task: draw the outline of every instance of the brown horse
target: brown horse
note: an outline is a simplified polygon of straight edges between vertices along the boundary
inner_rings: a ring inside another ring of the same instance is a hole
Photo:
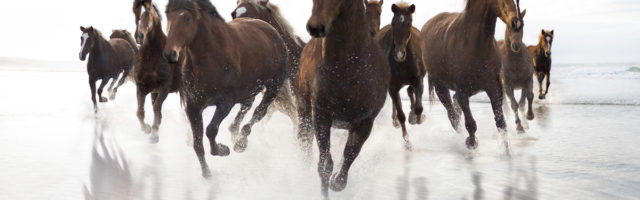
[[[423,109],[422,105],[423,83],[423,79],[426,73],[426,68],[422,59],[422,53],[420,47],[420,31],[416,28],[412,26],[412,15],[415,11],[415,5],[403,3],[392,4],[392,11],[394,14],[391,24],[386,26],[376,35],[375,39],[379,44],[386,56],[391,69],[391,76],[389,90],[390,95],[394,105],[392,117],[394,126],[402,126],[403,137],[408,145],[409,141],[405,124],[406,119],[402,107],[402,103],[399,95],[399,91],[404,85],[409,85],[407,92],[411,102],[410,124],[417,124],[422,123],[423,118],[422,113]]]
[[[84,61],[89,53],[90,55],[87,65],[87,71],[89,75],[89,86],[90,86],[94,111],[97,112],[96,93],[96,88],[95,81],[102,80],[97,92],[100,102],[108,102],[107,98],[102,97],[102,92],[105,85],[112,79],[114,83],[118,78],[121,72],[123,74],[119,81],[117,86],[113,89],[111,97],[114,98],[118,88],[123,84],[133,66],[134,60],[134,49],[127,41],[118,38],[107,41],[98,30],[91,27],[81,27],[79,28],[82,32],[81,39],[81,47],[79,55],[79,60]]]
[[[112,29],[112,34],[110,35],[110,39],[113,39],[118,38],[126,40],[133,48],[135,53],[137,53],[139,49],[137,44],[131,33],[125,29],[114,29],[113,31]]]
[[[503,93],[500,79],[501,57],[494,37],[497,17],[506,23],[508,31],[515,32],[522,32],[522,21],[519,15],[518,3],[511,0],[467,0],[463,13],[442,13],[432,18],[423,26],[421,33],[423,58],[427,68],[430,94],[431,98],[434,89],[447,112],[452,125],[458,131],[459,117],[459,112],[454,109],[454,104],[448,90],[455,90],[454,98],[464,113],[465,121],[465,126],[469,134],[466,142],[468,149],[474,149],[478,146],[475,134],[477,127],[469,106],[469,97],[481,91],[485,91],[490,99],[497,127],[504,136],[505,134],[506,124],[503,117],[502,104]]]
[[[134,71],[136,86],[138,107],[137,112],[137,116],[142,129],[146,133],[151,133],[151,142],[157,143],[159,139],[157,134],[162,116],[161,112],[163,103],[169,93],[177,92],[180,87],[180,72],[177,64],[170,64],[163,56],[163,49],[166,42],[166,35],[163,33],[160,14],[155,4],[148,0],[135,0],[133,6],[134,14],[137,14],[136,19],[139,19],[136,24],[136,34],[138,37],[137,42],[141,44],[140,50],[136,56],[136,67]],[[150,92],[154,114],[154,121],[152,127],[145,123],[144,119],[145,115],[144,106],[146,97]],[[140,12],[135,12],[135,10],[140,10]]]
[[[551,47],[553,42],[554,36],[554,30],[546,31],[548,30],[542,30],[539,36],[539,43],[535,46],[529,46],[528,49],[533,57],[533,65],[536,77],[537,77],[539,88],[539,99],[545,99],[550,85],[550,73],[552,60],[551,57]],[[546,88],[543,93],[542,84],[544,80],[546,76]]]
[[[207,0],[169,0],[166,11],[169,26],[167,28],[168,39],[163,52],[165,57],[171,62],[178,62],[179,56],[184,54],[190,63],[182,66],[182,77],[183,83],[180,92],[187,116],[191,124],[194,140],[194,149],[202,167],[203,176],[208,177],[210,173],[204,157],[204,150],[202,142],[203,133],[202,111],[209,106],[216,106],[215,114],[205,131],[210,142],[212,156],[225,156],[229,154],[229,149],[226,145],[215,143],[220,124],[236,103],[245,103],[253,99],[255,95],[264,90],[263,97],[253,114],[252,119],[242,128],[240,138],[235,142],[234,151],[241,152],[246,149],[247,139],[253,125],[263,118],[266,113],[267,109],[278,93],[286,77],[287,63],[287,49],[283,40],[275,29],[264,21],[246,18],[238,19],[226,23],[213,4]]]
[[[312,15],[307,24],[307,29],[311,36],[316,37],[303,49],[299,74],[296,86],[298,93],[298,106],[300,118],[300,132],[308,132],[314,130],[319,150],[318,172],[321,179],[323,197],[328,197],[328,187],[335,191],[340,191],[344,189],[347,183],[348,171],[371,132],[374,120],[383,106],[386,98],[386,93],[389,85],[390,71],[388,64],[378,45],[374,42],[368,30],[363,0],[313,0]],[[331,176],[333,169],[333,162],[330,152],[330,127],[349,129],[348,140],[344,150],[342,167],[339,172]]]
[[[501,78],[504,91],[507,97],[511,103],[511,107],[515,115],[517,130],[520,133],[524,133],[524,129],[521,123],[518,113],[518,108],[524,106],[524,102],[525,96],[528,101],[528,108],[527,119],[531,121],[534,117],[534,114],[532,110],[533,92],[533,67],[531,61],[531,54],[526,50],[522,40],[523,31],[517,32],[511,32],[507,30],[505,34],[505,40],[497,42],[502,55],[502,63]],[[521,89],[521,96],[520,107],[514,96],[514,89]],[[520,15],[523,20],[526,13],[525,9]],[[522,26],[524,27],[524,22]]]
[[[287,82],[286,80],[283,87],[270,108],[270,113],[272,109],[280,111],[289,117],[293,124],[298,124],[296,102],[292,84],[294,83],[297,75],[300,55],[305,44],[295,33],[293,29],[280,13],[280,8],[266,0],[261,1],[253,0],[238,0],[236,9],[231,14],[233,19],[241,17],[245,17],[263,20],[275,28],[284,40],[288,50],[288,54],[289,58],[288,63]],[[237,133],[241,122],[251,105],[247,105],[243,104],[229,130],[233,133]],[[303,141],[303,143],[310,143],[310,141]],[[300,137],[303,139],[308,137]]]
[[[368,0],[366,3],[366,14],[368,23],[369,31],[372,37],[376,35],[376,33],[380,30],[382,6],[384,1],[382,0],[378,1],[372,0]]]

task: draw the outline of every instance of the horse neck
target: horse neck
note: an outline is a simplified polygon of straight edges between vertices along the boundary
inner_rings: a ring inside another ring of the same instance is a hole
[[[155,47],[159,47],[159,49],[163,49],[166,40],[166,36],[162,30],[162,25],[160,21],[161,20],[155,19],[153,21],[153,25],[152,29],[148,33],[145,39],[149,41],[142,45],[146,46],[148,45],[152,45]]]
[[[541,57],[547,57],[543,55],[545,54],[544,53],[543,49],[543,43],[545,42],[544,37],[539,37],[539,41],[536,47],[536,53],[537,55],[541,55]]]
[[[466,25],[469,29],[468,30],[472,31],[471,33],[467,32],[465,38],[470,41],[483,42],[489,43],[494,41],[496,23],[498,18],[494,9],[489,0],[467,0],[467,4],[464,11],[462,15],[462,23]]]
[[[99,34],[96,34],[95,41],[95,43],[93,47],[90,52],[90,56],[89,59],[92,60],[98,60],[104,57],[108,57],[111,53],[113,50],[109,42]]]
[[[330,60],[333,56],[335,59],[342,60],[360,52],[365,49],[361,47],[365,45],[366,40],[371,38],[369,37],[364,5],[362,0],[346,0],[341,7],[340,13],[337,18],[333,20],[330,32],[328,32],[325,41],[325,54]]]
[[[282,23],[287,23],[279,21],[277,16],[275,16],[274,12],[269,12],[271,13],[266,16],[264,21],[266,21],[276,29],[286,43],[292,45],[288,45],[288,47],[296,46],[300,47],[300,45],[296,39],[293,33],[289,33],[288,31],[291,31],[286,28],[287,25]],[[288,49],[292,51],[295,49]],[[300,50],[301,52],[301,47]]]
[[[234,47],[234,45],[228,44],[234,42],[229,33],[230,29],[229,25],[221,19],[203,15],[198,25],[199,26],[196,34],[193,40],[189,45],[190,52],[199,52],[207,55],[196,55],[192,54],[192,62],[198,62],[196,58],[205,57],[208,55],[219,53],[221,49],[224,49]]]

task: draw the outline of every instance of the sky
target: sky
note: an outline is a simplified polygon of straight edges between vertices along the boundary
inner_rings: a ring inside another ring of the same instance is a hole
[[[524,43],[531,45],[536,44],[538,35],[541,29],[555,29],[555,37],[552,49],[554,64],[632,63],[640,63],[640,0],[521,0],[521,8],[526,9]],[[39,0],[29,1],[9,1],[3,3],[3,12],[0,12],[0,25],[3,29],[0,33],[0,58],[23,58],[37,60],[78,61],[78,52],[80,48],[80,26],[93,26],[102,31],[107,38],[113,29],[127,29],[132,33],[135,29],[134,17],[131,8],[132,0],[67,0],[61,1]],[[311,13],[312,0],[270,0],[279,7],[301,38],[307,40],[311,37],[305,30],[306,23]],[[460,12],[464,6],[464,0],[404,0],[417,6],[413,24],[419,30],[428,19],[441,12]],[[227,21],[231,19],[230,14],[236,6],[236,0],[211,0]],[[393,15],[390,6],[399,1],[385,0],[382,15],[382,25],[389,24]],[[504,34],[504,25],[499,19],[496,31],[496,39],[502,39]],[[163,13],[168,0],[156,0],[155,2]]]

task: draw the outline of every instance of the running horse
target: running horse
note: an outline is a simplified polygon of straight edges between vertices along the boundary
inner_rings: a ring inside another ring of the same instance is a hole
[[[422,53],[420,47],[420,31],[416,28],[412,26],[413,19],[412,15],[415,11],[415,5],[404,3],[392,4],[391,10],[394,14],[391,24],[384,27],[378,33],[375,38],[385,54],[391,69],[391,76],[389,89],[389,93],[394,106],[392,117],[394,126],[401,127],[406,144],[410,147],[405,122],[406,118],[402,109],[402,102],[399,95],[400,90],[404,85],[409,85],[407,91],[411,104],[411,110],[409,119],[409,123],[414,124],[420,124],[423,120],[422,112],[423,112],[422,100],[423,88],[423,79],[426,73],[426,68],[422,59]]]
[[[131,33],[125,29],[114,29],[109,37],[111,39],[119,38],[122,39],[126,40],[132,47],[133,48],[135,53],[137,53],[139,49],[137,44]]]
[[[87,55],[90,55],[87,65],[87,70],[89,77],[89,84],[91,92],[91,97],[93,104],[94,112],[98,111],[96,100],[96,81],[102,80],[100,85],[97,90],[98,97],[100,102],[108,102],[107,98],[101,96],[104,87],[112,78],[114,82],[118,82],[117,86],[112,90],[111,99],[115,98],[115,94],[117,90],[124,82],[133,66],[134,60],[134,48],[125,40],[117,38],[107,41],[99,30],[92,27],[85,27],[81,26],[80,29],[82,31],[81,40],[81,48],[79,54],[79,59],[85,62]],[[122,73],[122,77],[118,81],[118,77]]]
[[[549,89],[550,81],[550,73],[552,60],[551,57],[551,49],[554,37],[554,30],[542,30],[539,36],[539,40],[537,46],[529,46],[528,49],[533,57],[532,61],[533,63],[535,74],[537,78],[539,87],[539,93],[538,95],[539,99],[545,99]],[[543,82],[546,76],[546,88],[543,93]]]
[[[204,156],[202,111],[209,106],[216,106],[214,115],[206,130],[206,134],[209,139],[212,156],[227,156],[230,152],[227,146],[216,142],[219,126],[222,121],[229,113],[235,104],[253,100],[255,95],[264,90],[263,97],[260,103],[256,108],[250,121],[242,128],[240,138],[235,141],[234,151],[243,152],[247,145],[247,137],[251,131],[252,126],[264,117],[268,108],[278,93],[286,77],[287,63],[287,49],[283,40],[275,29],[264,21],[246,18],[240,18],[227,23],[218,12],[215,6],[209,0],[170,0],[165,11],[168,19],[167,38],[163,53],[164,57],[172,63],[178,62],[180,56],[184,55],[190,63],[181,65],[183,83],[180,93],[193,133],[194,143],[193,147],[201,165],[203,177],[211,176],[209,169]]]
[[[531,56],[525,45],[522,42],[523,31],[514,32],[507,30],[505,32],[505,41],[497,41],[502,57],[502,63],[501,78],[506,97],[508,98],[511,103],[511,107],[515,115],[516,130],[520,133],[524,133],[524,129],[521,122],[518,112],[518,108],[523,107],[525,102],[525,97],[528,102],[528,107],[527,120],[531,120],[534,118],[534,114],[532,110],[533,92],[533,67],[531,61]],[[518,106],[518,101],[516,101],[514,94],[514,89],[521,89],[521,99]],[[526,13],[525,9],[520,15],[522,20]],[[521,26],[524,27],[524,22]]]
[[[433,98],[433,89],[446,109],[448,116],[453,127],[458,130],[460,114],[454,107],[449,90],[455,91],[454,100],[455,98],[465,116],[465,126],[469,135],[466,140],[466,144],[469,149],[477,149],[478,143],[475,135],[477,127],[469,106],[469,97],[484,90],[489,96],[496,124],[502,135],[506,138],[506,125],[502,111],[503,92],[500,79],[501,61],[501,56],[495,40],[495,29],[497,18],[501,19],[507,26],[508,31],[517,32],[522,31],[522,21],[518,13],[517,3],[512,0],[467,0],[464,11],[460,13],[440,13],[426,22],[421,31],[421,43],[423,59],[427,67],[430,98]],[[509,142],[505,139],[505,146]]]
[[[382,6],[384,1],[382,0],[378,1],[374,0],[367,0],[366,5],[366,13],[368,24],[369,31],[372,37],[375,37],[376,33],[380,30]]]
[[[162,105],[169,93],[177,92],[180,88],[181,75],[177,64],[170,64],[163,56],[163,50],[167,38],[162,29],[161,16],[155,4],[150,0],[135,0],[133,4],[133,11],[136,17],[136,40],[141,46],[139,51],[136,56],[136,66],[134,73],[138,106],[137,111],[137,115],[140,126],[145,133],[151,133],[150,141],[156,144],[159,140],[158,132],[162,117]],[[152,127],[144,122],[145,115],[144,107],[146,97],[150,92],[151,96],[154,116]]]
[[[260,1],[256,0],[238,0],[237,6],[231,14],[233,19],[241,17],[245,17],[263,20],[275,28],[284,40],[288,50],[288,66],[287,79],[270,108],[268,114],[273,109],[280,111],[289,117],[294,125],[298,125],[296,102],[292,84],[295,82],[298,70],[300,55],[303,48],[306,44],[295,34],[294,30],[280,12],[279,7],[267,0]],[[250,108],[252,104],[242,104],[240,109],[229,129],[232,134],[237,134],[242,120]],[[302,141],[304,147],[305,143],[309,143],[312,141]],[[300,137],[301,140],[309,137]]]
[[[314,131],[319,151],[318,171],[321,181],[321,190],[324,197],[328,199],[328,189],[335,191],[341,191],[346,187],[349,169],[353,163],[371,132],[374,121],[384,104],[389,84],[390,70],[383,53],[370,35],[367,24],[363,0],[314,0],[311,16],[307,24],[307,30],[314,39],[305,46],[301,58],[301,63],[296,86],[298,93],[298,110],[300,117],[300,131],[307,132]],[[343,154],[342,166],[339,172],[331,176],[333,169],[333,161],[330,151],[331,127],[349,130],[348,137]]]

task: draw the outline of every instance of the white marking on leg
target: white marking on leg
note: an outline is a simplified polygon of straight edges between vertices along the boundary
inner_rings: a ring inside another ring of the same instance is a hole
[[[236,9],[236,17],[241,17],[245,12],[246,14],[247,9],[244,7],[240,7]]]
[[[86,44],[88,37],[89,39],[89,34],[87,33],[83,33],[82,35],[82,39],[80,53],[78,54],[82,55],[83,50]]]

